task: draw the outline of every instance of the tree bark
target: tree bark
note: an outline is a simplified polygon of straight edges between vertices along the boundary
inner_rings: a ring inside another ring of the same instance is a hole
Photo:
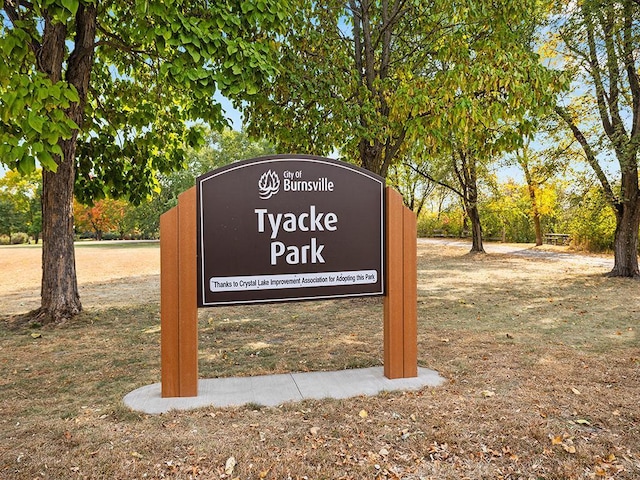
[[[452,156],[452,160],[455,173],[463,193],[462,197],[466,212],[471,222],[472,244],[471,253],[485,253],[483,246],[481,221],[478,206],[478,197],[477,178],[476,161],[473,155],[459,148]],[[459,166],[456,160],[456,155],[460,162]]]
[[[471,222],[472,238],[472,244],[471,253],[485,253],[483,246],[482,234],[482,230],[479,211],[477,207],[477,203],[473,203],[475,204],[468,205],[467,210],[468,215]]]
[[[533,219],[536,241],[536,246],[541,246],[543,243],[541,224],[539,212],[535,209],[533,212]]]
[[[536,246],[541,246],[543,243],[540,216],[538,205],[538,200],[536,192],[536,185],[534,184],[532,176],[526,161],[522,161],[520,164],[524,171],[528,189],[528,191],[532,206],[532,217],[534,226],[536,242]]]
[[[640,273],[638,261],[638,248],[640,221],[640,192],[638,188],[638,175],[637,170],[633,169],[622,172],[622,184],[621,201],[614,208],[616,215],[616,228],[614,240],[614,266],[608,277],[640,277]]]
[[[75,176],[75,165],[73,160],[75,155],[75,138],[62,144],[65,159],[60,162],[57,172],[43,171],[43,194],[42,198],[43,218],[43,228],[41,305],[36,317],[42,324],[61,323],[72,318],[82,311],[77,283],[74,246],[73,195],[73,188]]]
[[[57,159],[58,167],[56,172],[43,170],[42,217],[42,237],[43,241],[42,260],[41,307],[32,314],[35,319],[44,324],[57,324],[70,319],[82,311],[77,282],[74,246],[73,196],[75,177],[75,158],[78,132],[76,129],[70,139],[59,141],[63,156]],[[46,17],[42,45],[38,55],[38,67],[55,83],[62,79],[64,63],[66,67],[65,80],[76,88],[80,101],[72,104],[65,114],[81,128],[84,121],[84,114],[91,71],[94,55],[97,11],[95,5],[86,5],[81,2],[76,13],[74,48],[68,59],[64,60],[66,41],[66,28]]]

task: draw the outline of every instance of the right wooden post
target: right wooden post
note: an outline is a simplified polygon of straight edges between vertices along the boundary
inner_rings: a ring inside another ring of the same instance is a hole
[[[417,368],[417,243],[416,220],[414,213],[404,205],[400,194],[388,186],[385,191],[386,213],[386,275],[387,279],[386,294],[384,298],[384,375],[389,379],[416,377],[418,373]]]

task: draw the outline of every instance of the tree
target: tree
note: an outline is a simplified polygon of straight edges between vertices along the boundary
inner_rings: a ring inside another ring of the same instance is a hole
[[[2,204],[0,216],[0,233],[10,234],[19,231],[24,232],[32,236],[37,243],[41,228],[41,189],[40,171],[37,170],[27,175],[22,175],[15,171],[8,171],[0,180],[0,203]]]
[[[531,206],[530,213],[534,226],[536,246],[543,245],[543,237],[541,219],[549,210],[545,207],[543,186],[565,170],[569,160],[575,158],[574,142],[558,135],[557,127],[551,123],[547,123],[544,129],[539,132],[539,139],[549,146],[541,150],[533,149],[529,140],[519,149],[512,153],[512,158],[522,170],[524,174]]]
[[[436,184],[423,177],[423,176],[416,172],[416,161],[413,155],[409,151],[403,158],[403,162],[392,164],[389,168],[387,179],[389,185],[402,194],[404,204],[410,209],[419,217],[422,211],[428,197],[434,191]]]
[[[531,133],[534,118],[541,112],[552,107],[561,83],[555,73],[542,66],[529,46],[544,5],[539,2],[489,1],[478,0],[464,4],[437,0],[430,2],[334,0],[330,2],[301,2],[281,47],[281,64],[286,68],[274,80],[274,88],[252,97],[247,110],[250,130],[263,132],[280,147],[329,152],[337,148],[347,159],[383,176],[408,151],[414,151],[417,144],[424,148],[423,157],[449,156],[463,197],[473,230],[473,251],[483,252],[477,194],[477,162],[486,162],[494,156],[521,143],[522,137]]]
[[[479,190],[478,185],[479,169],[486,173],[486,167],[484,163],[479,164],[476,158],[477,152],[462,144],[457,146],[453,142],[448,152],[439,159],[439,163],[435,170],[439,170],[440,174],[434,172],[434,161],[429,164],[424,163],[414,170],[427,179],[448,189],[457,195],[462,203],[465,217],[471,221],[472,244],[471,252],[484,254],[481,219],[479,205]]]
[[[585,0],[581,2],[559,2],[555,42],[564,62],[564,68],[574,75],[574,95],[556,106],[556,112],[565,123],[581,146],[587,161],[597,176],[605,198],[615,214],[614,266],[609,275],[616,277],[640,277],[638,262],[638,233],[640,225],[640,194],[638,168],[638,150],[640,146],[640,62],[638,55],[640,5],[632,0]],[[615,180],[607,171],[606,164],[612,156],[618,164]],[[594,109],[588,109],[592,102]]]
[[[185,148],[202,140],[199,129],[190,122],[198,119],[218,127],[224,123],[220,105],[212,98],[217,88],[228,95],[257,93],[267,74],[273,74],[272,41],[286,15],[287,2],[283,0],[263,0],[259,2],[215,2],[172,0],[46,0],[0,0],[3,21],[0,31],[0,160],[23,174],[34,170],[37,160],[43,168],[43,269],[41,307],[34,315],[44,323],[64,321],[81,311],[76,277],[73,243],[73,192],[77,173],[77,193],[83,203],[109,195],[126,196],[133,201],[142,201],[157,184],[155,173],[172,171],[183,163]]]
[[[92,205],[82,205],[76,201],[74,203],[74,222],[77,229],[81,231],[93,231],[96,240],[101,241],[104,233],[115,232],[122,238],[126,232],[122,231],[121,226],[126,214],[127,202],[120,200],[110,199],[108,198],[99,200]]]
[[[273,80],[273,87],[251,98],[245,111],[250,132],[259,132],[275,142],[279,149],[328,154],[338,149],[345,158],[383,176],[416,140],[431,141],[440,149],[442,140],[446,141],[452,125],[441,119],[454,110],[461,119],[488,114],[492,120],[500,118],[504,98],[520,104],[512,103],[509,115],[521,114],[537,100],[549,93],[548,84],[555,78],[541,66],[522,40],[520,29],[537,11],[540,3],[505,0],[497,2],[478,0],[466,3],[437,0],[426,2],[351,0],[347,1],[332,0],[327,2],[298,2],[280,49],[281,72]],[[494,106],[482,112],[471,113],[469,100],[477,92]]]

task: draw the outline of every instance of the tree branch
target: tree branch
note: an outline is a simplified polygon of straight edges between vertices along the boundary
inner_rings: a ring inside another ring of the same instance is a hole
[[[454,187],[448,184],[443,182],[436,179],[427,172],[424,172],[417,168],[413,165],[405,162],[404,165],[408,166],[411,169],[416,173],[420,175],[430,181],[434,183],[450,190],[459,196],[464,199],[464,194]]]
[[[33,4],[27,1],[13,0],[6,0],[4,4],[4,10],[8,18],[11,22],[14,27],[16,26],[16,22],[20,20],[19,7],[22,6],[26,8],[30,11],[33,9]],[[28,43],[31,50],[36,55],[41,48],[41,44],[34,38],[30,34],[30,39]]]
[[[614,147],[617,151],[617,143],[612,139],[615,135],[615,130],[612,124],[607,107],[606,95],[597,55],[597,49],[594,34],[594,26],[589,13],[583,5],[583,13],[587,34],[587,42],[589,50],[589,64],[591,69],[591,73],[596,91],[597,104],[604,130],[609,138],[614,142]]]
[[[595,153],[589,144],[585,136],[573,120],[569,112],[562,107],[556,105],[555,111],[564,121],[571,130],[574,136],[581,146],[585,154],[587,161],[594,171],[601,184],[607,200],[614,210],[618,211],[620,207],[620,202],[614,193],[608,180],[604,172],[598,162]]]
[[[631,101],[633,116],[633,122],[631,132],[631,142],[637,144],[640,133],[640,82],[635,64],[635,57],[634,52],[635,48],[632,31],[633,25],[633,11],[631,2],[627,1],[624,6],[623,48],[623,57],[631,92]],[[640,5],[640,0],[636,0],[636,4]]]

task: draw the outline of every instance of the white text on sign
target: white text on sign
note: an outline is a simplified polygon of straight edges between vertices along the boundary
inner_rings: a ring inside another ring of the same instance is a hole
[[[377,283],[378,275],[377,270],[360,270],[356,271],[287,274],[259,275],[223,277],[212,277],[209,281],[210,292],[221,292],[255,290],[267,290],[289,288],[324,287],[330,286],[372,284]]]
[[[298,231],[307,232],[337,231],[338,214],[331,212],[318,212],[315,205],[310,205],[309,212],[304,212],[297,215],[291,212],[283,213],[271,213],[265,208],[260,208],[253,210],[257,217],[257,229],[259,233],[265,233],[268,224],[271,230],[270,239],[276,240],[281,231],[290,233]],[[293,245],[287,245],[280,241],[272,242],[270,248],[270,265],[277,265],[279,259],[284,259],[286,263],[292,265],[312,263],[326,263],[322,254],[325,245],[318,243],[316,237],[310,239],[309,244],[301,246]]]

